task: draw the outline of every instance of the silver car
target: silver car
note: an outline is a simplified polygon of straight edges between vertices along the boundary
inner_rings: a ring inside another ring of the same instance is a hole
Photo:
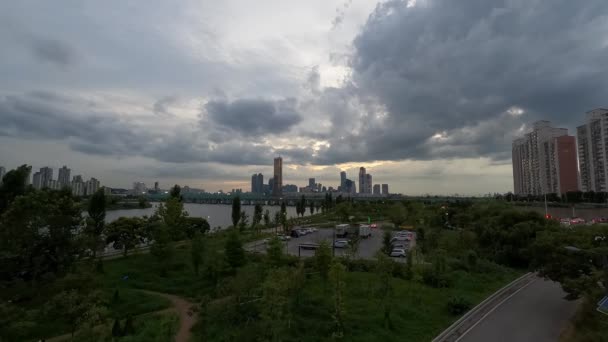
[[[406,253],[405,249],[393,249],[390,254],[391,257],[406,257]]]

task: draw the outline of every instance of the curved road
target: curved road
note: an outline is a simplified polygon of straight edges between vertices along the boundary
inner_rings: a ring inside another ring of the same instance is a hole
[[[555,342],[559,340],[560,333],[575,312],[577,302],[563,300],[565,294],[558,283],[537,278],[491,312],[467,333],[460,338],[458,342],[485,342],[489,341],[498,342]]]

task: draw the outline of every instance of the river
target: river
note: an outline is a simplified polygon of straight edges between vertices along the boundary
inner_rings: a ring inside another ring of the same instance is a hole
[[[232,225],[231,217],[232,205],[212,204],[184,203],[184,208],[191,217],[202,217],[207,219],[211,227],[218,227],[216,226],[226,227]],[[107,211],[106,216],[106,222],[111,222],[121,217],[136,217],[149,216],[153,215],[159,203],[152,203],[153,207],[142,209],[115,210]],[[240,208],[247,213],[250,224],[254,211],[254,205],[244,205]],[[263,210],[269,210],[271,219],[274,220],[275,212],[280,211],[280,206],[263,206]],[[293,206],[287,206],[287,217],[296,217],[296,208]],[[306,209],[306,215],[310,215],[308,206]]]

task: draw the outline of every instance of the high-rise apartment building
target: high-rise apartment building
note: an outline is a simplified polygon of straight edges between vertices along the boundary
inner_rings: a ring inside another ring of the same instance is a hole
[[[154,189],[155,193],[158,193],[160,191],[159,186],[159,182],[157,181],[155,181],[154,185]],[[111,188],[106,188],[109,189]]]
[[[77,175],[72,178],[72,182],[84,182],[82,177],[81,175]]]
[[[100,185],[99,181],[97,179],[93,178],[92,178],[85,183],[85,194],[86,196],[90,196],[92,195],[99,189]]]
[[[274,159],[274,176],[272,195],[278,197],[282,195],[282,188],[283,184],[282,179],[282,157],[278,157]]]
[[[365,187],[366,187],[365,192],[365,193],[370,194],[372,194],[372,175],[370,174],[366,174]]]
[[[346,189],[346,180],[347,178],[346,173],[345,171],[341,171],[340,174],[340,190],[343,192],[347,192]]]
[[[586,124],[577,127],[578,156],[580,172],[581,190],[586,192],[587,191],[604,192],[608,191],[608,110],[603,108],[597,108],[586,113]]]
[[[384,195],[388,195],[389,193],[389,189],[388,184],[382,184],[382,194]]]
[[[257,178],[257,187],[256,185],[257,193],[263,194],[264,192],[264,177],[262,173],[258,173]]]
[[[251,193],[257,193],[259,192],[258,187],[258,176],[257,174],[253,174],[251,178]]]
[[[35,172],[33,176],[32,184],[35,189],[40,189],[42,188],[41,173],[39,172]]]
[[[381,191],[380,184],[374,184],[373,187],[373,194],[376,195],[380,195],[381,193]]]
[[[72,195],[78,197],[84,196],[85,190],[85,183],[81,181],[73,180],[71,184]]]
[[[514,185],[514,192],[518,195],[539,195],[551,193],[561,194],[578,190],[578,175],[576,169],[576,152],[574,136],[568,136],[567,129],[551,127],[550,121],[539,121],[534,123],[532,132],[526,133],[524,137],[514,140],[512,146],[512,154]]]
[[[3,182],[3,178],[6,173],[6,169],[5,168],[0,166],[0,186]]]
[[[359,193],[365,193],[366,189],[366,170],[364,167],[360,167],[359,174]]]
[[[58,176],[58,180],[57,180],[59,188],[70,187],[70,176],[71,170],[64,165],[63,167],[59,169]]]
[[[309,188],[313,189],[315,186],[316,182],[315,178],[309,178],[308,183]]]
[[[53,169],[49,167],[44,167],[40,169],[40,188],[46,188],[50,187],[50,183],[53,178]]]

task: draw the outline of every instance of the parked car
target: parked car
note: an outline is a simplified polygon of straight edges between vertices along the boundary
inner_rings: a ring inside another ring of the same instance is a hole
[[[288,241],[292,238],[289,236],[281,234],[277,234],[278,239],[282,241]]]
[[[348,241],[346,240],[336,240],[334,243],[334,247],[337,248],[346,248],[348,245]]]
[[[390,254],[391,257],[406,257],[406,253],[405,249],[393,249]]]
[[[314,231],[313,228],[305,228],[306,232],[309,234],[316,232]]]
[[[297,238],[304,235],[300,230],[296,229],[292,229],[290,233],[290,236],[296,238]]]
[[[393,237],[390,241],[391,244],[395,242],[398,242],[409,241],[409,239],[408,237],[396,236],[397,237]]]
[[[399,243],[395,243],[397,244],[393,244],[392,247],[393,251],[395,249],[403,249],[407,250],[409,246],[405,244]]]
[[[300,244],[299,247],[303,249],[310,250],[315,250],[319,248],[319,244],[313,243],[303,243],[305,244]]]

